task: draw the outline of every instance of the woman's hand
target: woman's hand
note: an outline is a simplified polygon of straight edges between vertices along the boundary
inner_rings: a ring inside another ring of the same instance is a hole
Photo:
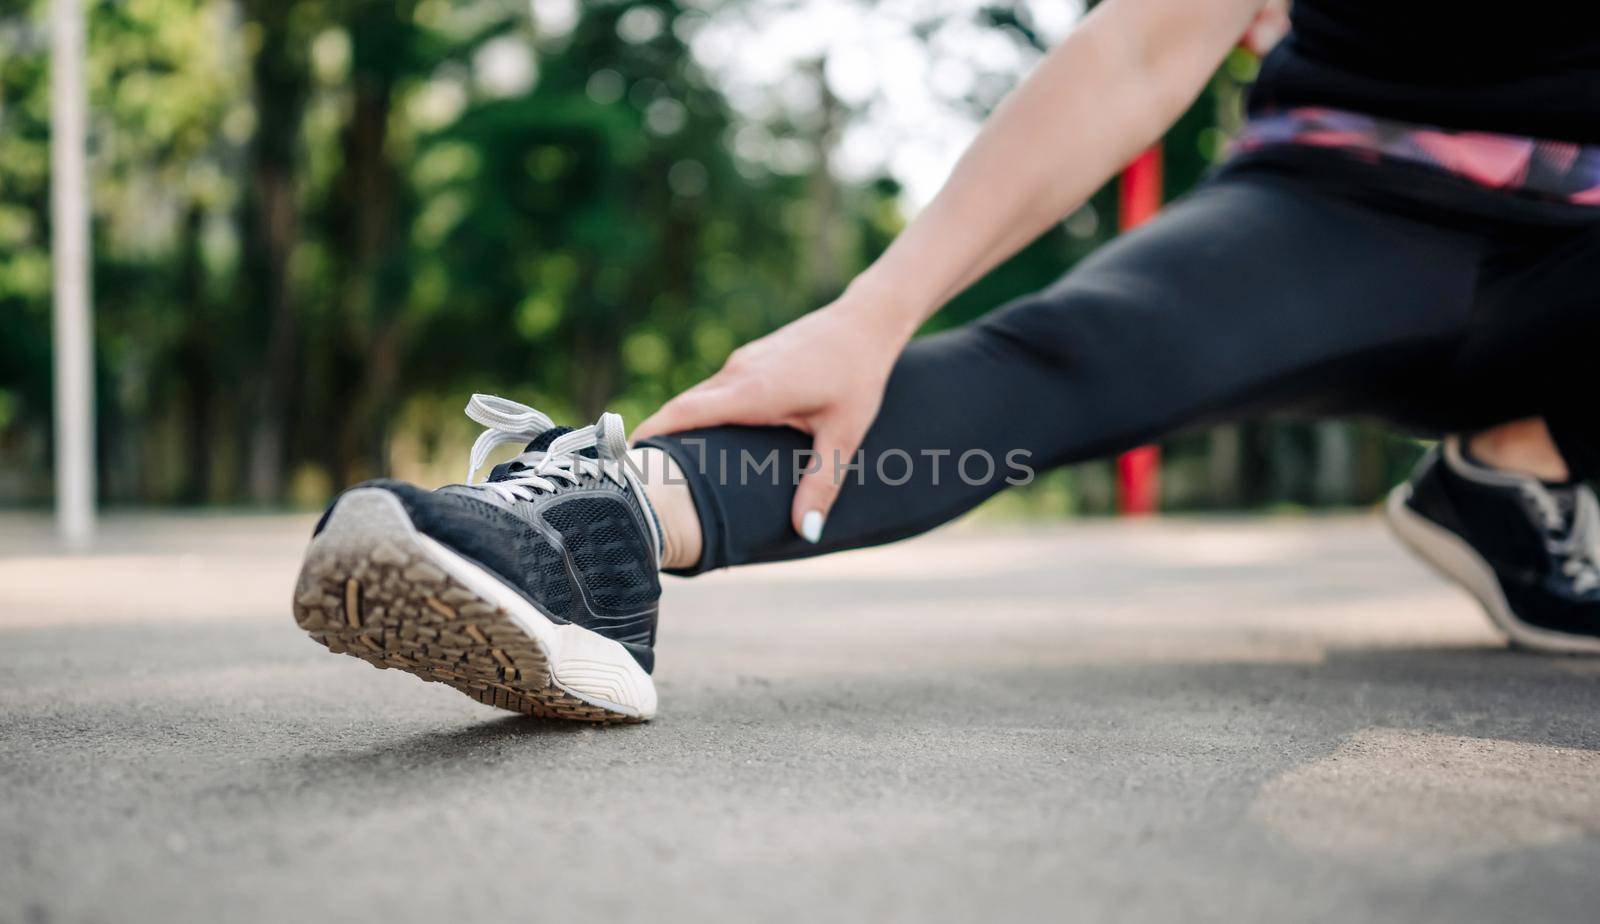
[[[790,518],[798,535],[817,543],[840,486],[835,480],[835,459],[849,465],[877,414],[890,370],[921,317],[900,312],[886,301],[874,298],[857,287],[836,301],[732,352],[720,372],[671,400],[636,429],[635,439],[716,425],[789,426],[812,435],[818,463],[800,479]]]

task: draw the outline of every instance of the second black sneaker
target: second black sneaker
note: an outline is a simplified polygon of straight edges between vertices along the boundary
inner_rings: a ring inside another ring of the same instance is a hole
[[[1551,485],[1529,476],[1488,468],[1465,457],[1458,439],[1450,438],[1423,458],[1411,480],[1390,493],[1386,510],[1389,523],[1403,543],[1478,600],[1495,623],[1515,644],[1545,652],[1600,654],[1600,506],[1592,489],[1580,483]]]
[[[363,483],[343,493],[318,523],[297,583],[293,608],[298,625],[331,650],[449,685],[487,704],[540,716],[603,722],[640,721],[653,717],[658,702],[651,676],[658,611],[660,534],[641,483],[627,463],[622,420],[613,413],[582,429],[563,428],[532,408],[494,396],[474,395],[467,414],[487,428],[473,447],[466,483],[429,491],[391,479]],[[523,454],[494,468],[487,482],[471,483],[493,448],[507,442],[527,443]]]

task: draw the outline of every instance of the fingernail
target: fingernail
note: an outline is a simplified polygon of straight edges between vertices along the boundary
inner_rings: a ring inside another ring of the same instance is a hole
[[[806,511],[802,518],[801,537],[814,545],[819,542],[824,524],[824,518],[822,513],[816,510]]]

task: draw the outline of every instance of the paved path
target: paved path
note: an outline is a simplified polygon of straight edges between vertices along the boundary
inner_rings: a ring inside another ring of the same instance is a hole
[[[556,921],[1387,920],[1594,920],[1600,891],[1600,662],[1521,655],[1502,650],[1472,606],[1393,549],[1371,518],[1093,523],[1032,532],[951,531],[898,547],[824,561],[722,574],[669,587],[660,657],[661,719],[646,726],[599,730],[504,717],[447,689],[329,655],[296,632],[286,606],[306,518],[153,518],[113,521],[100,555],[53,556],[42,520],[0,516],[0,921],[528,920]]]

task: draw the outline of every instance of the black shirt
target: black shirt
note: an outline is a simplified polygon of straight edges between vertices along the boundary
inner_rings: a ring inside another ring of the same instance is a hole
[[[1475,3],[1459,0],[1293,0],[1291,33],[1266,57],[1250,99],[1251,109],[1307,105],[1334,107],[1394,119],[1446,127],[1600,144],[1600,0],[1521,0],[1515,3]]]

